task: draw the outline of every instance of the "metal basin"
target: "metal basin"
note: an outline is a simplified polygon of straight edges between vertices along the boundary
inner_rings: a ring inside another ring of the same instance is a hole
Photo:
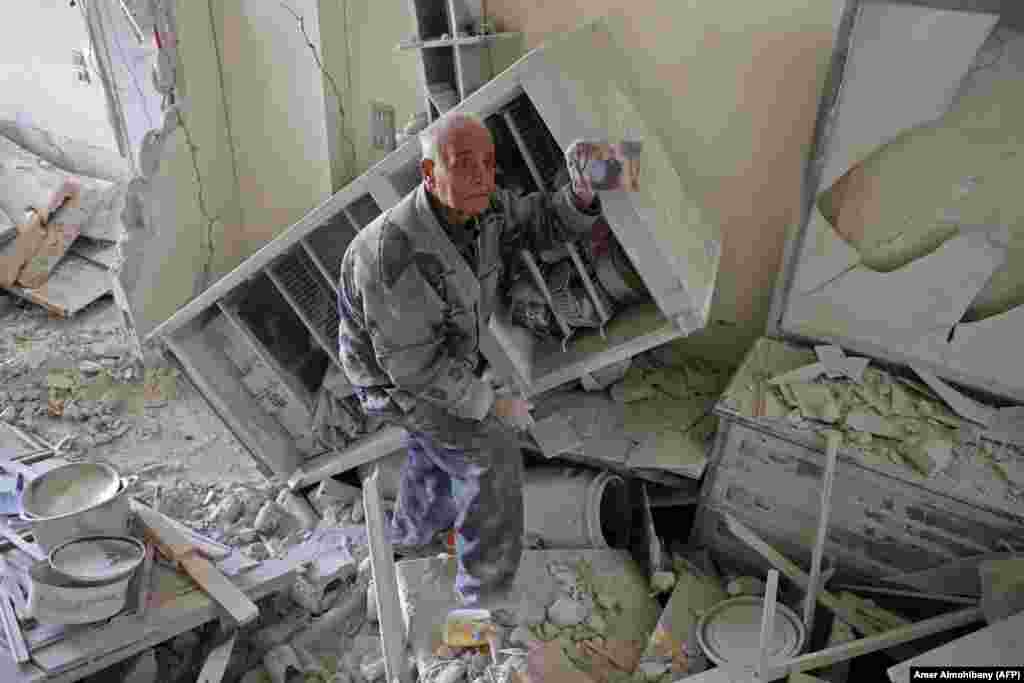
[[[94,507],[114,497],[121,487],[121,478],[117,470],[108,465],[97,463],[71,463],[48,471],[30,481],[23,494],[22,509],[27,517],[52,519],[74,514]]]

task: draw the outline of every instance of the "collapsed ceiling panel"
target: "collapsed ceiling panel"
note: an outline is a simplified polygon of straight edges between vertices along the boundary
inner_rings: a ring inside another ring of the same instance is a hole
[[[965,310],[995,270],[1005,262],[1006,248],[988,231],[976,230],[950,240],[933,252],[896,271],[881,274],[864,266],[858,266],[817,290],[807,294],[794,293],[789,306],[789,326],[803,334],[818,338],[835,337],[858,338],[889,349],[903,347],[938,329],[950,329],[961,319]]]
[[[855,247],[868,268],[885,271],[896,269],[929,252],[957,232],[960,225],[1001,224],[1010,227],[1011,239],[1007,263],[995,273],[968,311],[969,320],[1000,313],[1024,301],[1024,193],[1019,192],[1019,179],[1024,176],[1024,90],[1021,86],[1021,70],[1024,66],[1024,35],[999,26],[980,51],[955,105],[940,122],[907,132],[850,170],[822,200],[823,209],[841,235]]]
[[[839,108],[827,152],[827,161],[819,188],[829,188],[853,166],[903,131],[939,118],[947,111],[978,50],[998,19],[997,15],[937,10],[916,6],[866,3],[861,7],[853,30],[839,97]]]

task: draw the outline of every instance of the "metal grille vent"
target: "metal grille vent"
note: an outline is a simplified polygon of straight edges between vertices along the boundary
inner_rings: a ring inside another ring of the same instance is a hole
[[[340,280],[340,265],[346,249],[355,234],[355,229],[350,223],[344,213],[339,212],[327,223],[316,229],[305,238],[307,243],[320,262],[328,271],[336,283]]]
[[[324,340],[335,339],[339,325],[339,319],[332,289],[319,272],[309,256],[301,249],[293,249],[274,266],[274,271],[282,285],[301,312]]]
[[[521,135],[525,146],[533,159],[539,173],[547,187],[543,189],[554,190],[560,185],[560,176],[567,176],[567,171],[562,153],[557,142],[527,96],[519,97],[510,104],[507,109]]]

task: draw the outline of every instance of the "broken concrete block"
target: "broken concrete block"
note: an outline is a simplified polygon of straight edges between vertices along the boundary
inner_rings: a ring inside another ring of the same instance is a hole
[[[325,509],[332,506],[351,504],[361,495],[361,488],[337,481],[331,477],[322,481],[310,497],[310,502],[322,517],[325,513]]]
[[[449,663],[437,673],[435,678],[433,679],[434,683],[458,683],[466,678],[467,664],[461,660],[456,660]]]
[[[219,525],[227,525],[235,523],[241,516],[244,510],[244,505],[238,497],[234,496],[229,496],[220,502],[214,512],[214,520]]]
[[[283,507],[283,509],[299,521],[303,529],[308,530],[314,529],[318,524],[320,520],[319,516],[305,497],[286,489],[281,491],[276,502]]]
[[[365,518],[365,509],[364,509],[362,496],[360,495],[354,502],[351,509],[350,515],[352,523],[359,524],[363,522]]]
[[[273,501],[267,501],[260,509],[255,521],[255,527],[261,534],[271,534],[278,530],[285,513],[283,509],[280,505]]]

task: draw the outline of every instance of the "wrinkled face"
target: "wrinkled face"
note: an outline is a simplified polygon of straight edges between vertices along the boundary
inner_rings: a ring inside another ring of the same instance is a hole
[[[457,219],[466,220],[480,214],[488,207],[490,195],[495,189],[495,149],[489,129],[473,122],[468,122],[451,131],[438,153],[444,164],[436,164],[431,160],[423,160],[423,173],[427,189],[444,205],[453,211]]]

